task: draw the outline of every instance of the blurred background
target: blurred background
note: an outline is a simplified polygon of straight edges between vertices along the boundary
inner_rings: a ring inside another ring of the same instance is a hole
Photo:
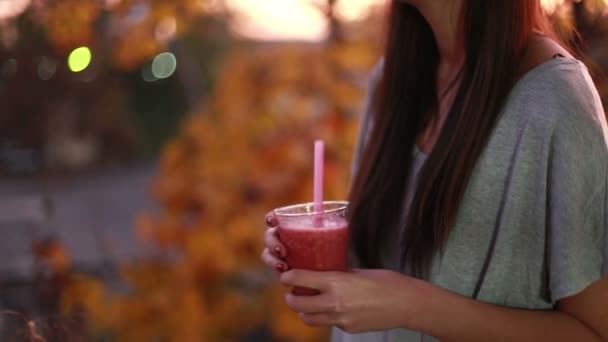
[[[283,304],[283,290],[276,283],[276,277],[259,263],[265,213],[276,206],[310,200],[312,189],[312,145],[317,137],[327,140],[326,182],[328,198],[345,199],[349,178],[349,168],[368,76],[381,53],[384,1],[353,0],[0,0],[0,341],[325,341],[326,330],[306,328]],[[565,40],[584,51],[606,105],[608,98],[608,0],[544,0],[544,4]]]

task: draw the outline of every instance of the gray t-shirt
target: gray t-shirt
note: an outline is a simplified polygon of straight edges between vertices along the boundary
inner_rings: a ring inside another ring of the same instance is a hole
[[[581,62],[570,58],[556,58],[546,62],[527,73],[512,90],[495,128],[472,174],[444,253],[435,257],[430,276],[431,282],[450,291],[485,302],[513,308],[537,310],[552,310],[558,300],[579,293],[591,284],[608,275],[608,127],[600,99],[586,68]],[[333,342],[437,341],[431,337],[403,329],[350,335],[335,328],[331,337]],[[360,145],[364,144],[371,126],[369,105],[363,118]],[[393,270],[400,260],[387,260],[385,267]],[[354,173],[361,153],[360,147],[355,158]],[[394,258],[399,258],[399,253],[389,253]],[[420,160],[413,165],[419,169]]]

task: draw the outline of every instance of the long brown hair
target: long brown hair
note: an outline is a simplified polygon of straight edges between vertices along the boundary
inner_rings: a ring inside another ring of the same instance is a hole
[[[538,0],[464,0],[460,20],[466,55],[454,101],[439,138],[418,177],[418,184],[405,225],[400,227],[412,158],[412,151],[418,135],[437,111],[438,105],[436,77],[439,61],[439,52],[431,27],[415,7],[397,0],[390,4],[387,43],[382,77],[374,97],[373,124],[368,143],[363,151],[362,163],[352,185],[349,211],[354,252],[362,267],[380,267],[381,250],[386,244],[390,234],[403,227],[403,263],[410,265],[411,273],[419,277],[426,277],[434,255],[442,250],[448,238],[472,171],[494,127],[505,100],[518,78],[524,53],[536,30],[546,31],[550,29]]]

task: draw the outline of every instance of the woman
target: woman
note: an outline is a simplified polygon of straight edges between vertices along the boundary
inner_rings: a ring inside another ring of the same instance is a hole
[[[281,273],[281,282],[289,286],[302,286],[319,289],[322,294],[311,297],[286,296],[287,304],[310,326],[334,326],[333,341],[608,341],[608,129],[598,96],[586,68],[553,39],[539,0],[392,0],[387,47],[364,121],[355,177],[349,198],[353,262],[359,269],[349,273],[288,270],[284,262],[285,248],[275,236],[275,219],[269,215],[263,260]]]

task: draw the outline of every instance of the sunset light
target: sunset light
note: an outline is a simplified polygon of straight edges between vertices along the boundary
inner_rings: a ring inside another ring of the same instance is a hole
[[[317,41],[323,39],[326,33],[326,24],[321,12],[312,4],[316,1],[306,0],[228,0],[228,7],[237,13],[236,19],[233,24],[233,28],[236,33],[244,37],[263,40],[296,40]],[[340,17],[349,20],[353,20],[365,15],[367,9],[372,5],[381,3],[385,0],[350,0],[338,2],[338,13]],[[566,0],[541,0],[546,9],[550,12]]]
[[[326,34],[326,23],[320,10],[313,5],[314,1],[306,0],[230,0],[227,5],[238,14],[233,26],[236,33],[245,37],[264,40],[303,40],[312,41],[321,40]],[[361,17],[371,5],[382,2],[377,0],[350,0],[338,2],[339,15],[346,19],[351,20]]]
[[[262,40],[294,40],[317,41],[323,39],[326,33],[326,23],[320,10],[314,4],[324,3],[324,0],[225,0],[226,6],[236,14],[232,25],[234,32],[243,37]],[[338,15],[342,18],[348,20],[354,20],[363,16],[371,5],[383,3],[387,0],[343,0],[337,2]],[[31,0],[0,0],[0,20],[17,16],[21,13],[31,4]],[[560,4],[567,0],[541,0],[546,9],[551,12]],[[104,0],[105,7],[109,8],[121,2],[121,0]]]

